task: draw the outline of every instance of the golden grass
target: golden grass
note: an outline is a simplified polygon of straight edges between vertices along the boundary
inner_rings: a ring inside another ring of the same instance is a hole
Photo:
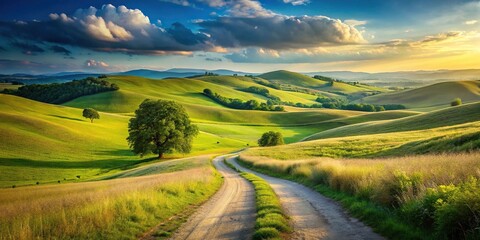
[[[174,215],[179,213],[192,204],[197,204],[207,199],[220,186],[221,180],[211,167],[202,167],[183,171],[131,178],[118,179],[103,181],[5,189],[0,189],[0,239],[131,239],[137,237],[148,229]]]
[[[390,204],[409,201],[415,198],[421,198],[427,188],[434,188],[441,185],[458,184],[464,182],[471,176],[480,178],[480,152],[471,153],[428,155],[371,159],[348,159],[314,158],[290,161],[281,160],[246,154],[241,155],[242,160],[256,167],[267,169],[274,172],[306,178],[316,184],[324,184],[341,191],[362,196],[383,204]]]

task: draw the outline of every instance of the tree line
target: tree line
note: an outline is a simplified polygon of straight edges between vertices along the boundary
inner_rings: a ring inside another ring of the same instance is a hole
[[[62,83],[40,84],[24,85],[16,90],[6,89],[2,92],[4,93],[15,95],[46,103],[61,104],[79,97],[109,91],[114,91],[120,89],[117,85],[104,80],[102,75],[101,79],[90,77],[80,80],[74,80],[70,82]]]
[[[364,103],[355,104],[347,103],[347,100],[340,98],[335,98],[319,97],[315,100],[320,103],[323,108],[335,109],[350,110],[358,111],[375,112],[383,111],[388,110],[395,110],[406,109],[405,105],[397,104],[378,105],[370,104],[362,104]]]
[[[284,108],[281,106],[275,106],[273,102],[271,101],[267,101],[267,103],[259,103],[258,101],[254,100],[243,101],[240,99],[232,98],[228,98],[220,95],[207,88],[208,89],[204,89],[203,94],[215,101],[227,107],[236,109],[249,110],[273,111],[284,111]]]

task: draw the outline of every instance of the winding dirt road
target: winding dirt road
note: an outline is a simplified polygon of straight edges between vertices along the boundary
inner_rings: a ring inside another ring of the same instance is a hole
[[[173,236],[172,239],[209,239],[251,239],[254,229],[256,212],[255,205],[255,193],[252,185],[238,174],[223,163],[224,157],[218,157],[213,160],[213,163],[217,169],[224,177],[224,183],[217,193],[209,200],[197,210],[197,212],[190,217],[186,223],[181,226]]]
[[[340,205],[332,200],[325,197],[309,188],[294,182],[282,179],[272,177],[249,170],[237,164],[235,160],[237,157],[230,157],[227,161],[236,166],[239,170],[252,173],[266,180],[272,187],[278,196],[285,211],[290,218],[294,231],[292,235],[292,239],[340,239],[344,240],[353,239],[385,239],[372,231],[372,229],[362,223],[358,220],[349,216],[341,207]]]

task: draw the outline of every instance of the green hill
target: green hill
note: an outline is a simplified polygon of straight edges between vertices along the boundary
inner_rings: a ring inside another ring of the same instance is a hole
[[[81,176],[81,181],[116,173],[154,159],[142,159],[132,154],[126,142],[128,121],[139,104],[146,98],[175,100],[184,106],[195,124],[200,127],[200,135],[194,139],[191,155],[231,151],[249,146],[255,146],[257,140],[262,133],[272,130],[282,132],[287,143],[292,143],[318,132],[345,125],[368,121],[405,117],[414,113],[389,112],[372,114],[364,112],[324,109],[301,109],[293,108],[288,112],[249,111],[225,108],[200,93],[207,87],[231,98],[266,100],[262,96],[238,90],[250,86],[259,86],[251,78],[218,76],[189,79],[176,79],[154,80],[136,77],[120,76],[108,77],[109,82],[117,84],[120,88],[118,91],[101,93],[78,98],[61,105],[46,104],[11,95],[0,94],[0,139],[3,143],[0,147],[0,171],[5,174],[0,175],[0,186],[27,185],[37,182],[46,183],[64,179],[68,181],[78,181],[77,176]],[[269,88],[270,92],[288,101],[297,101],[312,102],[312,95],[278,90]],[[82,117],[82,108],[96,108],[100,113],[100,119],[92,123]],[[178,157],[178,154],[170,154],[169,158]]]
[[[2,143],[0,147],[0,187],[4,186],[34,184],[38,181],[42,183],[66,179],[74,180],[78,174],[84,180],[111,172],[116,172],[153,159],[142,159],[132,154],[126,142],[128,117],[123,115],[100,112],[100,119],[92,123],[82,117],[82,109],[46,104],[10,95],[0,94],[0,139]],[[222,152],[242,148],[246,143],[241,141],[222,137],[214,134],[201,131],[193,145],[193,154],[199,154],[211,152]],[[217,144],[218,140],[222,144]]]
[[[419,108],[435,106],[448,106],[453,99],[457,98],[461,98],[463,102],[471,102],[480,101],[480,81],[455,81],[453,82],[447,82],[439,83],[415,89],[400,92],[388,93],[367,97],[360,100],[361,102],[381,105],[384,104],[401,104],[411,108]]]
[[[270,81],[275,83],[282,84],[287,84],[297,86],[314,88],[323,86],[328,83],[327,81],[319,80],[302,74],[283,70],[278,70],[280,71],[275,71],[262,74],[257,77],[259,77]]]
[[[310,140],[340,137],[366,135],[383,133],[419,130],[455,125],[478,121],[480,121],[480,103],[473,103],[455,107],[451,107],[436,111],[394,120],[378,121],[373,121],[336,128],[321,132],[307,138],[306,140]]]
[[[271,82],[283,85],[291,85],[303,88],[307,88],[314,89],[320,92],[329,97],[333,97],[332,93],[352,94],[366,92],[386,92],[387,90],[382,88],[361,84],[355,85],[343,82],[334,82],[331,84],[327,81],[318,79],[305,75],[298,73],[282,70],[266,73],[259,75],[258,77],[271,81]]]

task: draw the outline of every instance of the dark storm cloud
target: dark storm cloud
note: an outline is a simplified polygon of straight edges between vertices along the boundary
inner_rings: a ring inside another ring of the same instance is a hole
[[[214,20],[205,21],[197,23],[205,29],[202,30],[210,35],[214,41],[214,43],[223,47],[259,47],[271,49],[290,49],[316,47],[323,45],[340,45],[361,43],[365,41],[360,33],[356,28],[344,23],[339,20],[321,16],[315,16],[289,17],[280,15],[276,15],[271,17],[247,18],[225,17],[220,17]]]
[[[11,45],[22,50],[22,54],[23,53],[27,55],[34,55],[36,54],[45,52],[45,50],[35,44],[31,44],[26,42],[21,42],[15,41],[11,43]]]
[[[65,48],[61,46],[55,45],[53,46],[51,46],[50,50],[56,53],[60,53],[65,55],[66,56],[70,56],[72,52]]]

